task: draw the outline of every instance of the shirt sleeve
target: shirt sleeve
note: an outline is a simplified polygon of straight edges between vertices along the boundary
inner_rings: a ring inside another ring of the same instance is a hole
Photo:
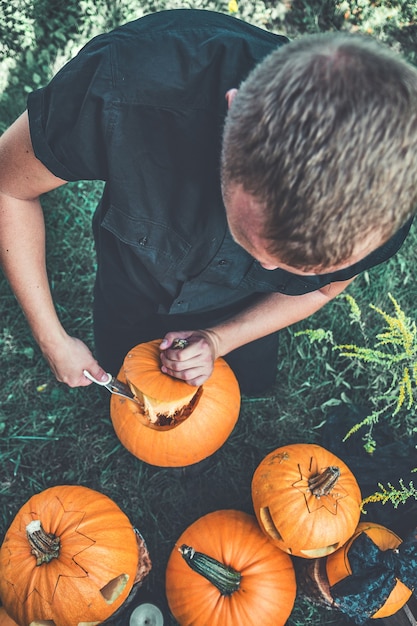
[[[81,51],[58,72],[48,85],[30,94],[28,98],[28,110],[31,138],[35,155],[53,174],[67,181],[82,180],[107,180],[107,152],[106,147],[111,127],[112,98],[113,88],[111,55],[112,47],[107,38],[99,36],[86,45]]]

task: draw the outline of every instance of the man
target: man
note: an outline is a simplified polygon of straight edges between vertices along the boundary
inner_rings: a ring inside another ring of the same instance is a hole
[[[303,38],[293,42],[223,14],[187,9],[152,14],[94,39],[43,88],[28,96],[28,110],[4,134],[0,142],[0,247],[2,264],[36,338],[57,379],[71,386],[89,385],[83,370],[104,379],[106,370],[116,373],[127,351],[137,343],[161,337],[161,370],[197,386],[209,377],[215,358],[224,355],[234,369],[244,393],[258,393],[273,383],[276,369],[277,331],[314,313],[343,290],[359,272],[389,258],[401,246],[410,226],[417,195],[417,70],[369,39],[339,34]],[[53,304],[45,269],[44,224],[38,196],[71,180],[105,179],[105,190],[93,222],[98,264],[94,305],[95,357],[86,345],[63,330]],[[184,351],[171,348],[177,337],[189,340]]]

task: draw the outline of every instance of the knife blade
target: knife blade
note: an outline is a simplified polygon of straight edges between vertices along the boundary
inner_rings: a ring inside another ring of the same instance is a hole
[[[99,385],[104,387],[109,390],[113,394],[118,395],[133,401],[138,404],[140,404],[138,400],[134,395],[129,386],[113,376],[109,373],[107,373],[107,380],[101,381],[93,377],[87,370],[83,370],[83,374],[91,381]]]

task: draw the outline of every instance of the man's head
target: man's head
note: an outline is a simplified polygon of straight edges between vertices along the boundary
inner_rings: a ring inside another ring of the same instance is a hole
[[[222,187],[231,231],[255,228],[269,255],[292,267],[317,271],[345,264],[348,260],[369,252],[389,239],[413,213],[417,203],[417,70],[393,53],[367,37],[337,33],[303,37],[276,50],[251,72],[231,103],[224,131],[222,162]],[[242,193],[247,202],[240,221],[237,199]]]

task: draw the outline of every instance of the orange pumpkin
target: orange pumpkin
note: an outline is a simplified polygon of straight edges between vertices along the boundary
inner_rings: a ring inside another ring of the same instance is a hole
[[[140,404],[115,395],[111,398],[110,413],[114,429],[121,442],[133,455],[149,464],[166,467],[186,466],[199,462],[214,453],[228,438],[238,418],[240,407],[240,395],[238,383],[231,369],[223,359],[217,359],[211,376],[200,388],[194,387],[182,381],[171,377],[161,372],[159,344],[160,339],[137,346],[128,353],[117,378],[128,383]]]
[[[4,607],[0,607],[0,626],[18,626],[18,624],[13,620],[11,618],[7,613]]]
[[[396,577],[392,591],[383,589],[383,577],[379,586],[371,582],[366,576],[366,572],[361,568],[359,574],[360,580],[356,584],[352,576],[352,568],[349,556],[353,546],[362,535],[367,535],[382,552],[394,550],[403,542],[392,530],[378,524],[361,522],[353,535],[346,544],[325,558],[313,559],[306,561],[300,561],[297,565],[297,575],[300,593],[316,604],[332,609],[338,609],[359,623],[363,623],[370,618],[376,619],[393,615],[403,607],[412,595],[412,591]],[[343,601],[338,603],[338,599],[337,584],[346,580],[350,580],[349,603],[345,608]],[[362,557],[371,571],[371,576],[384,571],[377,568],[370,554],[364,552]],[[371,600],[363,595],[362,585],[364,585],[367,593],[377,594],[376,599],[377,608],[372,614]],[[356,601],[353,594],[357,595]]]
[[[233,510],[220,510],[201,517],[183,532],[169,558],[166,573],[166,593],[170,610],[181,626],[225,626],[229,625],[250,626],[284,626],[293,608],[296,592],[295,576],[291,558],[286,554],[272,545],[259,528],[254,517],[242,512]]]
[[[252,497],[255,513],[262,529],[276,546],[293,555],[306,558],[312,558],[324,556],[333,552],[350,538],[356,529],[360,515],[361,494],[356,479],[345,463],[321,446],[301,443],[280,447],[267,455],[258,466],[252,479]]]
[[[0,550],[0,596],[3,605],[11,617],[22,626],[40,623],[50,626],[92,626],[105,620],[123,604],[135,583],[139,583],[147,574],[151,566],[148,554],[143,540],[139,539],[128,518],[112,500],[106,496],[83,486],[55,486],[35,495],[21,508],[7,532]]]
[[[351,569],[349,563],[349,551],[353,543],[361,533],[365,533],[381,550],[385,551],[398,548],[402,541],[394,532],[381,525],[374,523],[367,523],[361,522],[353,536],[345,546],[327,558],[326,569],[330,587],[351,574]],[[397,612],[410,598],[412,591],[408,588],[398,579],[394,588],[381,608],[371,616],[375,618],[387,617]]]

